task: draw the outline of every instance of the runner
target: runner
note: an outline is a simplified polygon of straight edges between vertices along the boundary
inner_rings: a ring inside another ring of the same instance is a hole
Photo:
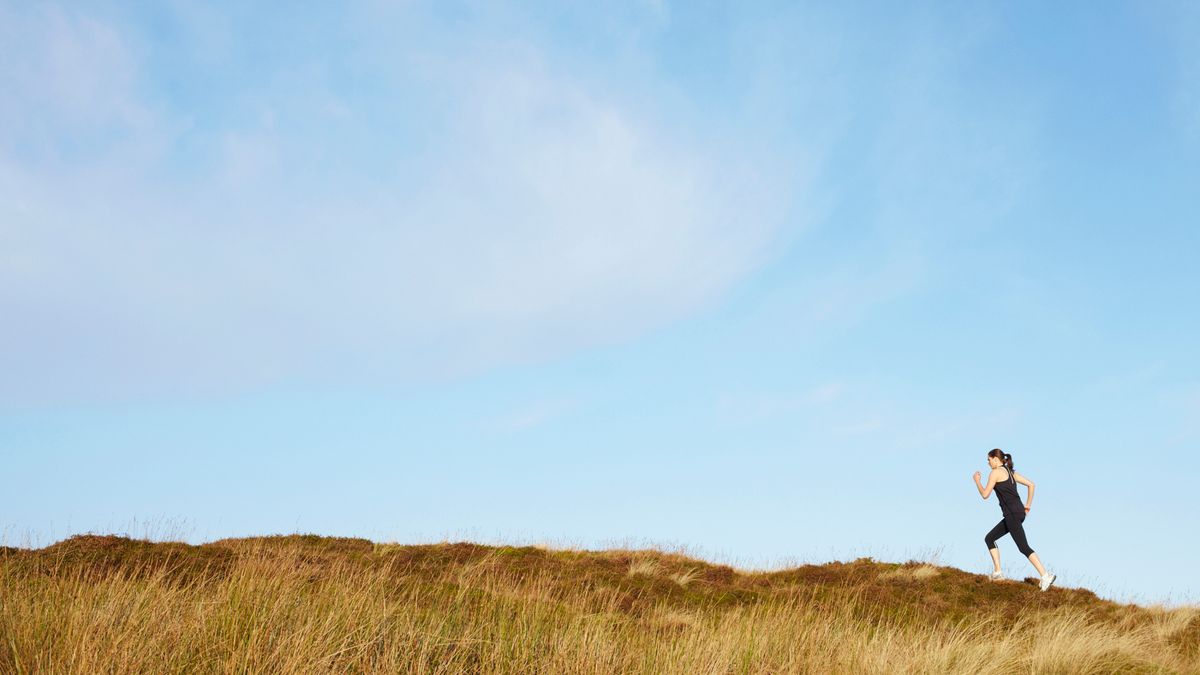
[[[1022,554],[1026,555],[1041,576],[1040,589],[1047,591],[1057,577],[1045,569],[1037,555],[1028,544],[1022,524],[1031,509],[1035,486],[1033,482],[1015,471],[1013,467],[1012,455],[1004,452],[997,448],[988,452],[987,461],[991,471],[986,486],[981,483],[981,472],[975,472],[973,478],[981,497],[986,500],[994,489],[1002,511],[1003,519],[984,537],[995,568],[990,577],[994,581],[1004,580],[1000,562],[1000,555],[995,541],[1009,533]],[[1023,505],[1017,490],[1017,483],[1027,486],[1028,494],[1027,504]]]

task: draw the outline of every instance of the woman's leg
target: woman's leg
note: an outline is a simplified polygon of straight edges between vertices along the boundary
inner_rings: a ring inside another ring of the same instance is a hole
[[[1007,521],[1008,529],[1021,552],[1028,557],[1030,561],[1041,576],[1045,577],[1046,571],[1035,552],[1028,544],[1022,525],[1023,517],[1008,516],[1004,519]]]
[[[994,568],[996,572],[1000,572],[1000,555],[995,541],[1009,532],[1009,530],[1005,520],[1001,520],[998,524],[991,529],[985,536],[985,541],[994,564]]]

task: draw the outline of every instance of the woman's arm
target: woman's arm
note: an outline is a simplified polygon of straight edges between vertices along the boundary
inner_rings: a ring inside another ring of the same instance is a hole
[[[986,488],[981,482],[981,472],[975,472],[973,477],[977,488],[982,498],[986,500],[990,495],[996,483],[996,470],[993,470],[989,475],[989,479]]]
[[[1025,503],[1027,512],[1031,508],[1034,495],[1035,486],[1034,482],[1014,471],[1014,478],[1016,482],[1027,486],[1028,495]]]

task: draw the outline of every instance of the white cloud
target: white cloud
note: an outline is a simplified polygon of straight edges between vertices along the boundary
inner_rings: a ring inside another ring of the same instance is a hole
[[[662,126],[622,100],[591,89],[586,80],[553,70],[535,49],[483,62],[425,55],[423,77],[437,85],[447,134],[431,153],[395,160],[400,171],[360,183],[337,171],[336,139],[287,134],[286,123],[327,116],[330,97],[321,84],[266,106],[277,115],[252,127],[217,128],[217,162],[178,174],[170,154],[128,150],[163,145],[167,129],[188,129],[190,120],[155,112],[139,98],[140,72],[116,30],[98,20],[51,15],[24,19],[29,62],[60,61],[64,81],[43,89],[19,68],[0,75],[72,109],[81,101],[96,101],[99,112],[79,119],[111,121],[93,133],[103,150],[42,172],[11,149],[15,139],[6,133],[0,162],[5,251],[0,269],[0,304],[7,318],[0,364],[6,372],[0,400],[23,401],[226,390],[292,376],[379,379],[470,371],[514,360],[539,358],[631,336],[709,303],[764,258],[789,193],[754,158],[719,150]],[[5,115],[33,124],[37,111],[11,99]],[[45,129],[50,143],[62,143],[72,129],[59,121]],[[387,135],[385,124],[359,131]]]
[[[53,4],[23,6],[0,6],[0,92],[0,164],[14,156],[25,158],[35,168],[67,165],[104,156],[122,161],[145,157],[161,149],[162,140],[152,109],[139,97],[136,56],[114,27],[81,12],[69,11]]]
[[[875,197],[867,214],[881,247],[825,261],[765,305],[796,325],[769,333],[787,341],[810,326],[852,323],[879,303],[912,291],[927,275],[931,238],[947,239],[958,223],[985,221],[1006,207],[1024,140],[1020,125],[983,115],[1003,133],[950,122],[977,111],[955,108],[954,53],[902,59],[895,79],[914,85],[876,100],[862,99],[846,76],[854,49],[871,51],[869,35],[856,45],[821,17],[791,17],[823,38],[805,42],[778,26],[750,25],[734,32],[751,56],[730,66],[748,81],[744,101],[724,102],[721,114],[705,117],[675,82],[659,82],[649,55],[628,58],[641,82],[623,91],[615,76],[565,63],[533,36],[492,36],[479,24],[440,34],[411,14],[347,25],[362,40],[347,53],[286,56],[281,63],[257,64],[253,81],[202,97],[215,111],[151,103],[149,68],[120,30],[79,12],[5,13],[22,55],[0,64],[0,81],[27,95],[4,99],[1,119],[20,122],[0,130],[0,303],[10,329],[0,336],[0,400],[11,402],[239,389],[287,377],[386,381],[474,372],[500,364],[548,358],[630,337],[713,304],[814,217],[814,181],[825,181],[824,207],[853,195],[823,174],[823,162],[842,134],[865,132]],[[191,45],[200,66],[236,76],[237,24],[206,11]],[[893,111],[878,127],[848,125],[857,105]],[[48,85],[28,76],[49,62],[62,63],[63,83]],[[370,85],[355,91],[339,88],[334,72],[351,72]],[[668,17],[621,18],[659,30]],[[72,122],[79,95],[96,109]],[[32,148],[23,140],[28,129],[40,129],[43,143]],[[47,99],[63,112],[41,117],[38,102]],[[640,48],[635,39],[619,43],[623,54]],[[403,26],[403,39],[377,26]],[[760,28],[768,45],[753,45]]]

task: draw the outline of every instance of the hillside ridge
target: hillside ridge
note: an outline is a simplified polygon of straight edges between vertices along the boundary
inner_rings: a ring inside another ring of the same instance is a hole
[[[743,604],[770,599],[780,594],[821,593],[822,589],[858,588],[866,604],[881,610],[906,610],[931,618],[957,618],[976,613],[982,605],[999,616],[1012,617],[1030,608],[1084,607],[1101,616],[1129,606],[1103,599],[1088,589],[1055,587],[1044,593],[1038,589],[1036,577],[994,583],[984,575],[914,560],[901,563],[878,561],[871,558],[810,564],[770,571],[747,570],[651,548],[599,550],[482,544],[465,541],[418,544],[377,543],[367,539],[300,534],[227,538],[199,544],[148,541],[119,535],[80,534],[37,549],[5,548],[2,553],[9,564],[24,564],[58,572],[95,573],[119,570],[133,574],[157,571],[173,579],[225,575],[236,560],[250,556],[297,556],[316,578],[340,565],[395,568],[397,572],[440,575],[455,567],[479,575],[491,574],[517,580],[536,575],[571,584],[585,582],[635,594],[629,608],[660,602],[685,605],[709,602]]]
[[[745,570],[654,548],[593,550],[455,542],[399,544],[301,534],[224,539],[205,543],[155,542],[114,535],[86,534],[34,549],[0,548],[0,672],[236,672],[593,673],[974,672],[1091,672],[1200,673],[1200,608],[1167,608],[1114,603],[1080,587],[1039,591],[1032,578],[1004,582],[926,561],[886,562],[863,558],[763,571]]]

